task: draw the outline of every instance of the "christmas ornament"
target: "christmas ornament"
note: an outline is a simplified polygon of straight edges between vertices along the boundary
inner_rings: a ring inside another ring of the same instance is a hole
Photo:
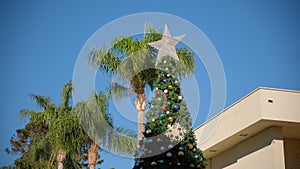
[[[179,162],[176,164],[179,166],[182,164]]]
[[[165,64],[168,62],[165,60],[162,62]]]
[[[169,117],[168,120],[171,124],[173,122],[173,118],[171,117]]]
[[[184,156],[184,152],[183,151],[179,151],[178,154],[178,156]]]
[[[181,145],[178,149],[182,151],[184,150],[184,147],[182,146]]]
[[[158,98],[158,101],[161,101],[161,98]]]
[[[182,100],[182,96],[178,96],[178,99],[181,100]]]
[[[156,121],[154,120],[156,119],[152,119],[152,122]]]
[[[167,116],[164,114],[160,114],[160,118],[163,119]]]
[[[162,164],[163,162],[164,164],[164,160],[159,160],[158,162]]]
[[[174,105],[173,109],[176,111],[178,111],[180,107],[178,106],[180,105]]]
[[[166,96],[167,97],[169,97],[171,95],[167,93]]]
[[[196,154],[194,157],[197,159],[199,158],[199,155]]]
[[[169,112],[168,110],[166,113],[167,115],[171,113]]]
[[[168,71],[170,69],[166,68],[165,67],[165,71]]]
[[[163,151],[166,149],[162,146],[161,148],[160,146],[160,150]]]
[[[166,24],[164,30],[162,38],[163,39],[153,42],[147,44],[149,45],[157,49],[158,49],[158,51],[156,63],[155,65],[159,64],[158,63],[162,58],[163,57],[167,55],[172,57],[173,58],[178,61],[179,59],[178,55],[177,55],[175,47],[178,42],[183,38],[184,38],[185,35],[183,35],[175,37],[171,37],[168,28]]]
[[[193,152],[196,152],[197,150],[197,148],[193,148]]]
[[[156,91],[157,90],[160,88],[156,87]]]
[[[170,158],[171,156],[172,158],[172,154],[173,153],[169,152],[165,155]]]
[[[173,145],[169,144],[171,145],[168,145],[169,150],[170,149],[173,148]]]
[[[163,83],[167,83],[167,79],[163,79],[162,81]]]
[[[194,168],[195,167],[194,164],[190,164],[189,167]]]
[[[152,139],[148,139],[147,141],[148,143],[152,143],[154,141]]]
[[[186,146],[188,146],[188,149],[191,149],[189,150],[193,149],[193,145],[190,143]]]
[[[185,135],[186,129],[182,127],[179,123],[176,123],[170,127],[168,127],[167,131],[165,133],[166,136],[169,137],[172,142],[178,141],[182,141],[183,140]]]
[[[151,133],[151,130],[146,130],[147,135],[148,134]]]
[[[173,89],[173,86],[172,85],[168,85],[168,89],[171,90]]]
[[[164,104],[162,107],[162,111],[163,109],[165,111],[167,108],[166,104],[165,106]]]
[[[157,142],[159,142],[164,141],[160,138],[157,138]]]
[[[167,104],[170,105],[172,103],[168,101]]]
[[[156,166],[158,164],[154,161],[152,162],[151,163],[152,166]]]
[[[164,93],[168,93],[168,90],[164,90]]]
[[[165,76],[170,77],[170,74],[168,74]]]
[[[167,128],[171,127],[171,124],[169,124],[168,123]]]
[[[172,67],[173,65],[173,63],[169,63],[169,66]]]
[[[159,92],[161,91],[158,91],[156,93],[158,97],[161,93]]]

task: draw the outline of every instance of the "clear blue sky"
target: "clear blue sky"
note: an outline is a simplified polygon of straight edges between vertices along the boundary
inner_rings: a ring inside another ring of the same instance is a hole
[[[25,1],[3,0],[0,4],[0,38],[1,58],[0,75],[2,79],[0,84],[1,98],[0,106],[2,118],[0,120],[1,129],[0,146],[0,166],[13,163],[15,157],[6,155],[4,149],[9,146],[9,138],[14,134],[16,129],[25,126],[17,117],[19,110],[26,108],[34,108],[33,104],[28,97],[29,92],[49,96],[58,103],[61,86],[72,78],[74,64],[82,46],[93,33],[109,22],[126,15],[139,12],[161,12],[173,14],[190,21],[205,33],[214,45],[221,59],[225,70],[227,83],[227,96],[226,105],[228,106],[256,88],[260,86],[300,90],[300,19],[300,2],[296,0],[267,0],[263,1],[259,0],[243,1],[236,0],[220,1],[204,1],[200,0],[188,1],[135,1],[131,0],[125,1],[43,1],[31,0]],[[113,166],[118,169],[131,168],[133,164],[133,159],[122,159],[105,153],[101,153],[105,160],[101,168],[106,169]],[[201,98],[202,111],[206,111],[210,99],[209,94],[204,94]],[[199,63],[197,72],[205,72]],[[194,124],[199,125],[204,119],[198,119]],[[208,83],[204,81],[203,93]],[[116,121],[121,120],[116,115]]]

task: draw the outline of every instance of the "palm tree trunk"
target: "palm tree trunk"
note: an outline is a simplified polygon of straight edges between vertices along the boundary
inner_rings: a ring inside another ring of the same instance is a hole
[[[66,160],[66,152],[62,150],[59,150],[57,157],[58,169],[63,169],[65,158]]]
[[[95,142],[97,141],[93,141],[89,150],[88,151],[88,164],[90,169],[95,169],[98,159],[98,155],[99,145]]]
[[[144,91],[141,91],[143,92],[137,94],[137,99],[136,97],[135,103],[136,109],[138,113],[138,141],[141,141],[143,139],[144,123],[144,113],[146,106],[146,99]],[[139,144],[138,145],[139,147]]]

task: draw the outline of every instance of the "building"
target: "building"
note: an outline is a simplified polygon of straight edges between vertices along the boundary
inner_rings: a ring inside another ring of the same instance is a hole
[[[195,133],[198,140],[198,145],[204,152],[208,160],[208,165],[207,169],[282,169],[300,169],[300,91],[295,91],[278,89],[264,88],[259,88],[254,91],[229,107],[202,125],[195,129]]]

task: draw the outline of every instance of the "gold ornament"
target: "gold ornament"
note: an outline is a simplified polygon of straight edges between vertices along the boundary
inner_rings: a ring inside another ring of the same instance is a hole
[[[168,89],[171,90],[173,89],[173,86],[172,85],[168,85]]]
[[[193,145],[190,143],[186,146],[188,146],[188,149],[191,149],[189,150],[193,149]]]
[[[178,156],[184,156],[184,152],[183,151],[179,151],[178,154]]]
[[[173,122],[173,118],[171,117],[169,117],[168,120],[171,124]]]

